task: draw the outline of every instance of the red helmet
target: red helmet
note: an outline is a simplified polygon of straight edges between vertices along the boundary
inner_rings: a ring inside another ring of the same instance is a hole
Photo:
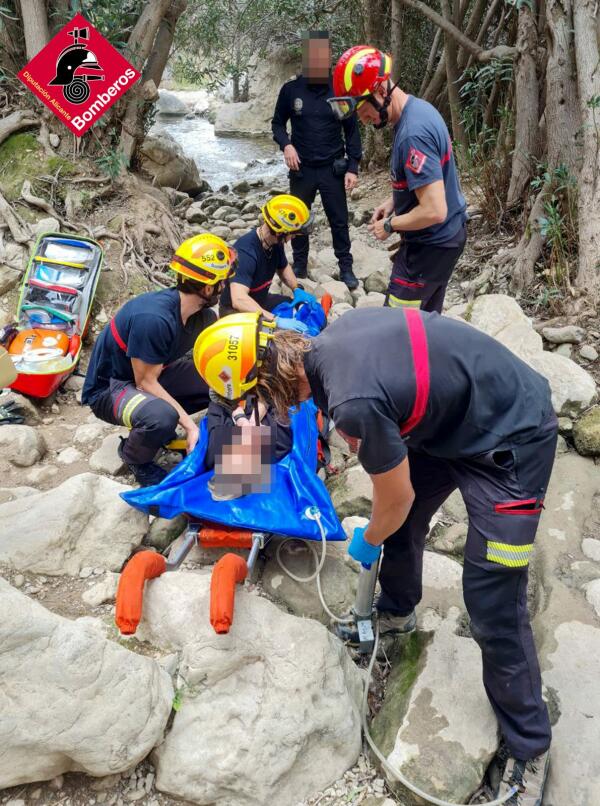
[[[329,103],[336,116],[341,120],[348,118],[357,110],[364,101],[369,101],[379,111],[388,109],[386,103],[384,108],[373,97],[373,93],[381,87],[386,85],[391,76],[392,61],[391,57],[375,48],[364,45],[358,45],[349,49],[340,57],[333,71],[333,89],[336,97],[329,99]]]

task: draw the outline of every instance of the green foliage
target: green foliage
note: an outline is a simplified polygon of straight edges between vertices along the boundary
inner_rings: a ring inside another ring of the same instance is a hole
[[[96,164],[101,171],[112,179],[116,178],[124,167],[128,167],[128,161],[118,149],[114,148],[108,151],[101,157],[95,160]]]
[[[95,27],[100,31],[117,50],[121,51],[125,49],[128,38],[145,4],[142,0],[104,0],[100,3],[95,0],[80,0],[78,9],[89,21]],[[68,11],[64,23],[73,17],[73,11]]]
[[[543,207],[543,214],[538,221],[540,232],[545,237],[546,246],[544,255],[545,265],[542,274],[553,287],[562,291],[570,289],[571,269],[574,265],[577,254],[578,244],[577,189],[577,180],[562,163],[551,172],[545,165],[540,166],[541,170],[531,183],[533,189],[545,188],[546,196]]]

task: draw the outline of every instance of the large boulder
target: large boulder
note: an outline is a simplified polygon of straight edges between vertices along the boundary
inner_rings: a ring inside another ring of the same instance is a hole
[[[46,453],[46,443],[41,433],[32,426],[11,424],[0,427],[0,449],[9,462],[18,467],[29,467],[41,459]]]
[[[186,156],[181,148],[172,137],[164,133],[147,136],[144,140],[141,147],[141,167],[151,178],[154,183],[160,186],[167,186],[194,195],[206,189],[208,185],[200,177],[197,165],[192,159]]]
[[[337,476],[332,477],[327,483],[333,504],[340,519],[355,515],[366,517],[370,517],[372,506],[373,489],[371,479],[362,466],[358,464],[350,468]]]
[[[547,379],[551,387],[553,407],[558,415],[575,416],[589,406],[596,398],[596,385],[591,375],[570,359],[561,355],[544,351],[541,337],[534,329],[516,301],[507,295],[491,294],[478,297],[468,309],[466,317],[471,324],[499,341]]]
[[[16,570],[53,575],[77,575],[83,566],[100,567],[117,572],[133,548],[141,543],[147,528],[147,516],[132,508],[119,498],[119,494],[131,488],[104,477],[85,473],[70,478],[57,487],[46,492],[40,492],[0,505],[0,563],[5,563]]]
[[[101,630],[87,619],[72,621],[52,613],[0,579],[0,696],[2,717],[0,721],[0,789],[34,781],[47,780],[68,771],[83,771],[95,776],[104,776],[125,771],[139,763],[161,739],[171,710],[173,691],[170,678],[155,660],[129,651],[103,637]]]
[[[459,803],[465,803],[481,782],[485,770],[497,748],[497,723],[483,687],[480,650],[472,638],[460,634],[460,610],[452,606],[443,618],[432,610],[425,611],[419,631],[410,636],[396,652],[382,707],[373,723],[372,734],[391,765],[397,767],[414,783],[435,796]],[[404,803],[422,803],[398,785]]]
[[[217,108],[214,124],[214,133],[218,136],[239,136],[252,137],[271,134],[272,105],[266,104],[261,98],[245,102],[222,104]]]
[[[355,763],[361,748],[359,705],[362,687],[361,674],[349,658],[343,645],[318,622],[288,615],[265,599],[242,591],[237,591],[234,623],[228,635],[215,635],[208,621],[210,576],[209,572],[166,574],[146,586],[143,618],[137,633],[165,651],[181,653],[179,706],[170,731],[153,756],[157,790],[206,806],[217,803],[229,806],[255,806],[269,803],[291,806],[323,790]]]
[[[156,103],[157,110],[160,114],[170,116],[184,116],[190,112],[190,109],[184,101],[172,92],[164,89],[158,89],[159,97]]]

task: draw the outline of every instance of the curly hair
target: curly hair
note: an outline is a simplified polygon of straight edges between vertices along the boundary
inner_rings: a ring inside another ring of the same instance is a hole
[[[299,394],[298,369],[303,366],[304,356],[311,348],[311,341],[295,331],[277,331],[269,343],[265,357],[258,372],[257,385],[257,392],[265,401],[273,405],[278,420],[285,424],[289,422],[289,408],[299,404]]]

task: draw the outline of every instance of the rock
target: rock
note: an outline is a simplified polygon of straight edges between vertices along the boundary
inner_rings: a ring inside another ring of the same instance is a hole
[[[335,508],[339,518],[343,519],[349,516],[358,515],[369,518],[371,513],[373,492],[371,479],[361,465],[355,465],[338,476],[332,477],[328,482],[328,488]]]
[[[85,379],[78,375],[71,375],[64,384],[63,388],[69,391],[75,392],[80,391],[83,387]]]
[[[332,305],[328,317],[328,321],[331,323],[347,312],[353,310],[353,306],[347,303],[343,302]]]
[[[151,523],[147,534],[143,541],[145,545],[153,546],[160,551],[164,550],[186,530],[188,521],[184,515],[179,515],[172,519],[168,519],[157,517]]]
[[[353,201],[357,201],[361,199],[363,195],[363,194],[360,188],[356,187],[351,191],[350,196]]]
[[[22,278],[22,276],[18,271],[0,263],[0,296],[15,288]]]
[[[279,554],[281,562],[295,575],[304,578],[312,575],[321,556],[322,546],[317,542],[311,542],[310,546],[316,551],[316,555],[307,544],[297,541],[291,541],[281,545],[280,541],[272,541],[266,548],[268,560],[262,575],[262,586],[272,599],[285,605],[287,609],[295,615],[317,619],[326,625],[330,623],[330,618],[323,608],[319,598],[316,583],[299,583],[290,578],[277,562],[277,550],[280,545]],[[326,559],[320,575],[323,597],[329,609],[336,615],[348,613],[355,598],[359,567],[348,555],[346,542],[327,542]]]
[[[378,292],[371,292],[358,298],[356,302],[356,308],[377,307],[383,307],[385,300],[385,294]]]
[[[455,523],[450,525],[447,529],[436,535],[433,544],[434,550],[452,555],[463,556],[466,541],[468,526],[464,523]]]
[[[389,260],[387,251],[370,246],[361,239],[352,237],[353,272],[359,280],[365,280],[372,274],[378,271],[387,272],[386,289],[389,278],[391,264]],[[330,274],[333,269],[337,272],[337,259],[331,247],[327,247],[319,251],[317,264]]]
[[[563,343],[558,345],[555,351],[555,353],[571,360],[572,356],[572,348],[571,344],[567,343]]]
[[[115,599],[120,576],[118,573],[107,573],[101,581],[93,585],[82,593],[82,600],[87,604],[93,607],[109,602],[113,602]]]
[[[186,156],[181,148],[171,137],[163,133],[159,135],[146,136],[141,147],[141,167],[152,179],[154,183],[161,187],[166,185],[194,195],[207,188],[207,184],[200,177],[196,163],[190,158]]]
[[[73,435],[73,439],[76,444],[83,445],[88,445],[99,439],[105,433],[112,428],[109,424],[99,420],[94,419],[94,422],[88,423],[78,426]]]
[[[12,584],[15,588],[20,588],[24,585],[25,579],[23,575],[21,574],[17,574],[13,577]]]
[[[271,135],[271,129],[272,107],[262,99],[255,99],[245,102],[222,104],[217,108],[214,126],[214,135],[219,136],[235,136],[252,137],[264,135]]]
[[[241,806],[275,803],[279,806],[291,806],[323,790],[355,763],[361,749],[359,705],[362,686],[361,672],[354,666],[342,644],[317,621],[290,616],[265,599],[240,590],[236,594],[235,620],[229,633],[216,638],[208,620],[210,576],[209,572],[165,574],[146,585],[143,620],[138,629],[139,637],[168,652],[180,651],[181,708],[176,714],[170,731],[152,756],[158,791],[198,803],[220,803]]]
[[[125,470],[125,465],[119,456],[117,450],[121,442],[121,437],[117,434],[110,434],[104,438],[101,445],[91,456],[89,462],[89,466],[92,471],[113,475],[117,475]]]
[[[164,186],[163,190],[167,195],[171,203],[174,207],[178,206],[185,202],[186,203],[191,206],[193,202],[191,198],[188,194],[169,187]]]
[[[232,191],[235,193],[246,193],[250,191],[250,187],[249,183],[245,180],[241,180],[232,184]]]
[[[586,557],[591,559],[596,562],[600,562],[600,540],[592,538],[585,538],[582,542],[582,550]],[[14,579],[12,584],[15,584]]]
[[[158,91],[159,97],[156,106],[158,112],[163,115],[174,116],[185,116],[190,111],[188,107],[182,100],[172,93],[164,89],[159,89]]]
[[[26,475],[27,481],[34,485],[37,485],[52,481],[56,479],[59,472],[58,468],[50,465],[41,465],[32,468]]]
[[[593,403],[597,395],[595,383],[592,376],[572,361],[562,356],[544,351],[529,361],[530,365],[548,379],[552,392],[552,403],[557,414],[570,416],[574,417]]]
[[[55,575],[66,574],[77,575],[84,566],[101,567],[117,572],[134,547],[139,546],[147,529],[147,516],[128,506],[117,494],[131,488],[104,477],[85,473],[70,478],[54,489],[0,505],[0,532],[3,536],[0,546],[0,561],[15,569]]]
[[[45,455],[47,449],[45,441],[41,433],[31,426],[10,424],[0,427],[0,451],[12,465],[19,467],[30,467]]]
[[[591,345],[584,345],[580,350],[580,356],[584,359],[590,361],[596,361],[599,356],[598,351]]]
[[[591,582],[587,583],[584,588],[588,602],[592,605],[598,617],[600,618],[600,579],[596,579]]]
[[[104,308],[100,308],[99,312],[97,313],[95,318],[97,323],[101,325],[108,324],[109,318]],[[80,389],[83,387],[83,379],[79,379],[82,381]]]
[[[8,403],[12,403],[22,411],[18,412],[25,418],[25,423],[29,425],[36,425],[42,423],[42,416],[38,407],[31,399],[12,390],[0,395],[0,406],[4,406]]]
[[[173,693],[170,678],[153,659],[133,653],[102,637],[96,628],[84,622],[70,620],[51,613],[0,579],[0,644],[2,648],[2,682],[3,696],[1,728],[0,788],[49,779],[68,771],[82,771],[95,776],[124,771],[139,763],[161,739],[170,713]]]
[[[326,293],[330,294],[334,304],[343,302],[351,305],[353,300],[350,292],[346,285],[342,282],[337,280],[331,280],[322,282],[317,286],[316,295],[319,299]]]
[[[600,456],[600,405],[595,405],[583,414],[581,418],[574,424],[573,433],[575,445],[578,452],[585,456]]]
[[[35,237],[37,238],[44,234],[54,232],[60,232],[60,225],[57,219],[51,217],[47,217],[38,220],[33,226],[33,232]]]
[[[468,517],[466,507],[460,491],[457,489],[451,493],[451,494],[442,505],[442,511],[445,517],[453,522],[460,523],[466,523]]]
[[[60,145],[60,137],[55,133],[50,133],[49,135],[49,139],[50,145],[54,148],[58,148]]]
[[[70,465],[75,463],[81,459],[83,455],[80,451],[73,447],[69,446],[58,453],[56,460],[61,464],[66,465]]]
[[[365,279],[364,286],[367,292],[376,292],[384,294],[387,290],[390,277],[389,272],[385,272],[380,270],[372,273]]]
[[[452,606],[444,619],[431,610],[427,611],[423,626],[429,635],[420,631],[411,635],[404,645],[401,657],[393,666],[387,683],[385,700],[373,723],[372,731],[375,739],[391,765],[397,767],[413,782],[435,796],[463,804],[479,786],[485,770],[497,747],[497,723],[482,684],[480,650],[473,640],[458,634],[461,611]],[[398,785],[398,791],[413,804],[415,799]],[[391,788],[395,781],[389,780],[388,784]]]
[[[491,294],[478,297],[468,309],[465,316],[470,323],[498,340],[548,380],[552,391],[552,402],[557,415],[576,415],[586,408],[594,401],[596,394],[596,387],[592,376],[574,362],[558,354],[544,351],[541,339],[515,300],[503,294]]]
[[[583,328],[573,325],[568,325],[560,327],[543,327],[542,332],[543,338],[551,343],[556,344],[562,344],[566,343],[573,344],[578,344],[582,342],[586,334]]]
[[[216,235],[226,241],[231,237],[231,231],[229,227],[225,226],[213,226],[210,228],[210,232],[215,235]]]
[[[13,501],[30,496],[32,494],[37,494],[38,490],[33,487],[23,486],[12,488],[0,488],[0,503],[4,503],[9,501]]]
[[[558,718],[552,729],[553,737],[549,775],[545,790],[544,801],[549,806],[560,806],[564,804],[590,804],[600,803],[600,756],[590,748],[600,747],[600,700],[597,695],[598,681],[597,671],[600,663],[600,630],[577,619],[560,624],[552,636],[554,648],[548,659],[549,668],[544,674],[544,683],[553,694],[553,698],[557,698]],[[583,743],[573,741],[574,736],[582,737]]]
[[[185,215],[186,220],[190,223],[197,224],[205,224],[208,220],[208,215],[203,211],[201,203],[196,202],[191,204],[188,208]]]
[[[569,451],[569,448],[568,444],[563,436],[559,434],[557,439],[556,452],[559,453],[564,453]]]
[[[559,434],[564,437],[571,436],[573,432],[573,421],[568,417],[558,417],[558,424]]]

